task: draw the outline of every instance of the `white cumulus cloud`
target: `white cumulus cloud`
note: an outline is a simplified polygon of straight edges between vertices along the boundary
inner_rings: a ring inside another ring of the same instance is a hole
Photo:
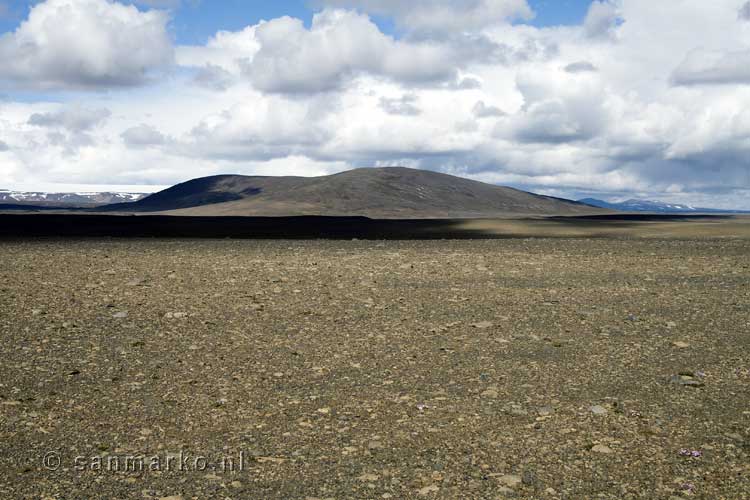
[[[166,28],[167,15],[159,11],[140,12],[135,6],[127,6],[108,0],[47,0],[33,6],[27,19],[14,31],[0,36],[0,80],[21,88],[60,89],[92,89],[133,86],[144,83],[151,72],[170,64],[173,56],[172,44]]]

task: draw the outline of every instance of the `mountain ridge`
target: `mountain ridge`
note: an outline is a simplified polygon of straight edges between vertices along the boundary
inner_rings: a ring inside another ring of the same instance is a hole
[[[320,177],[292,177],[220,175],[190,180],[132,203],[101,207],[107,211],[119,211],[147,213],[157,212],[172,215],[213,216],[288,216],[295,215],[348,216],[362,216],[374,218],[474,218],[516,215],[574,215],[602,213],[604,210],[573,201],[530,193],[512,188],[493,185],[437,172],[399,167],[357,169]]]
[[[690,205],[668,203],[659,201],[642,199],[631,199],[620,202],[609,202],[594,198],[587,198],[578,200],[578,202],[604,209],[616,210],[626,212],[642,212],[684,214],[713,213],[724,213],[745,214],[750,213],[750,211],[736,210],[729,210],[708,208],[694,207]]]
[[[0,189],[0,203],[4,204],[45,206],[50,207],[58,206],[63,207],[81,207],[105,205],[137,201],[147,196],[147,193],[132,193],[107,191],[97,192],[59,192],[25,191]]]

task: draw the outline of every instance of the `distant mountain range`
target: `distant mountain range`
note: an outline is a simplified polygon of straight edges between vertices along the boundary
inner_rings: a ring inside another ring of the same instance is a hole
[[[30,205],[48,207],[89,207],[119,203],[124,203],[137,201],[149,195],[140,193],[91,192],[69,193],[55,193],[35,192],[13,191],[0,189],[0,203],[4,204],[25,205]]]
[[[679,204],[673,204],[657,201],[637,199],[632,199],[617,203],[613,203],[593,198],[580,199],[579,202],[592,206],[607,209],[628,212],[644,212],[681,214],[698,213],[750,213],[750,211],[746,211],[715,209],[695,207],[689,205]]]
[[[750,211],[713,209],[641,199],[632,199],[621,202],[609,202],[593,198],[587,198],[576,201],[550,197],[430,171],[397,167],[357,169],[329,176],[313,177],[257,177],[234,175],[222,175],[191,180],[154,194],[105,192],[50,193],[0,190],[0,210],[36,210],[79,209],[98,212],[165,213],[171,215],[218,216],[288,216],[292,215],[361,216],[377,218],[468,218],[525,215],[597,215],[611,211],[677,214],[723,213],[746,214]]]
[[[363,168],[322,177],[254,177],[234,175],[224,175],[195,179],[175,186],[132,203],[100,207],[96,211],[162,213],[170,215],[215,216],[285,216],[308,215],[337,216],[362,216],[381,219],[406,219],[473,218],[530,215],[588,215],[608,212],[574,201],[544,196],[431,171],[396,167],[382,168]]]

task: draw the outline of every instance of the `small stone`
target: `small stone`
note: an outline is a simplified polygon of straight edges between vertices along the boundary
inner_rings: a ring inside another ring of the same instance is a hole
[[[705,384],[700,380],[691,375],[682,374],[680,375],[674,375],[668,380],[672,384],[697,388],[704,387]]]
[[[377,481],[380,477],[379,475],[366,473],[358,477],[357,479],[362,482],[372,482]]]
[[[522,478],[522,482],[524,485],[531,486],[536,484],[537,482],[537,478],[536,474],[532,471],[524,471]]]
[[[613,450],[607,446],[605,445],[599,444],[592,447],[592,451],[596,453],[607,454],[612,454]]]
[[[689,348],[690,346],[690,344],[685,342],[680,341],[676,341],[671,344],[675,347],[681,349]]]
[[[502,495],[497,499],[500,500],[508,497],[512,497],[516,496],[516,492],[513,490],[505,486],[498,486],[494,489],[497,494]]]
[[[375,440],[368,442],[368,449],[372,450],[383,449],[384,447],[383,443],[379,441]]]
[[[493,323],[488,321],[485,321],[481,322],[475,323],[471,325],[473,328],[480,329],[487,329],[492,327]]]
[[[123,319],[128,317],[128,313],[124,311],[120,312],[117,312],[112,315],[113,318],[118,319]]]
[[[553,414],[554,413],[554,409],[552,407],[548,406],[545,406],[538,408],[537,412],[539,416],[548,416]]]
[[[652,426],[647,427],[644,431],[645,434],[650,435],[657,436],[662,434],[662,429],[656,425],[652,425]]]
[[[606,415],[608,414],[608,410],[600,405],[596,405],[591,407],[591,412],[595,415]]]
[[[523,484],[523,477],[516,475],[507,474],[496,478],[500,484],[510,488],[516,488],[522,484]]]
[[[440,488],[438,486],[434,485],[430,485],[419,490],[417,492],[419,496],[425,496],[430,495],[430,494],[439,492]]]

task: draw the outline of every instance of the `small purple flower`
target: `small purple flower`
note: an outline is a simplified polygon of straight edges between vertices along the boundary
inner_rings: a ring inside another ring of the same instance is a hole
[[[681,485],[682,490],[690,493],[694,493],[696,488],[696,487],[693,483],[687,482]]]

